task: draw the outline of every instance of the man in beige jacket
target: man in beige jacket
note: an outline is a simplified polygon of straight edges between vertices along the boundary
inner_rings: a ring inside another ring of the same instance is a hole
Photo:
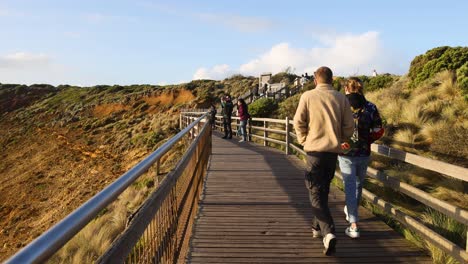
[[[323,236],[324,250],[324,254],[331,255],[335,252],[336,240],[334,223],[328,205],[328,197],[331,180],[333,179],[336,167],[337,155],[342,152],[340,144],[353,135],[353,118],[350,105],[345,95],[335,90],[332,85],[333,75],[331,70],[327,67],[320,67],[315,73],[314,81],[316,85],[315,89],[303,93],[300,99],[294,118],[294,126],[297,136],[299,142],[307,153],[306,185],[309,191],[309,196],[312,207],[313,218],[312,225],[313,237],[318,237]]]

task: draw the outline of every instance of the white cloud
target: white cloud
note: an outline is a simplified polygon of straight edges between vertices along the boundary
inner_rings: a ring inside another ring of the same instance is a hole
[[[0,56],[0,83],[19,83],[23,84],[44,83],[54,84],[67,83],[67,70],[65,66],[54,63],[53,58],[49,55],[42,53],[17,52]]]
[[[268,30],[274,26],[274,23],[270,20],[264,18],[258,17],[250,17],[234,15],[226,14],[212,14],[204,13],[202,14],[195,14],[195,17],[207,22],[215,24],[220,24],[232,29],[242,32],[256,32]]]
[[[221,79],[228,76],[234,72],[238,72],[244,75],[251,75],[256,76],[264,72],[270,72],[275,73],[283,71],[288,67],[294,68],[297,74],[301,74],[305,72],[311,73],[321,66],[327,66],[331,68],[335,75],[346,76],[359,74],[370,75],[374,68],[379,72],[387,72],[401,74],[404,67],[401,58],[384,48],[379,38],[379,33],[374,31],[370,31],[360,34],[323,34],[318,36],[320,44],[309,48],[296,48],[285,42],[274,45],[271,49],[243,64],[236,70],[232,70],[224,75],[218,74],[216,79]],[[214,77],[213,69],[200,68],[194,76]],[[230,67],[226,64],[225,69]]]
[[[210,69],[202,67],[202,68],[197,69],[197,70],[193,76],[194,81],[195,80],[200,79],[222,79],[230,75],[234,72],[231,71],[230,66],[226,64],[221,64],[223,65],[216,65]]]
[[[28,69],[29,68],[40,68],[47,67],[50,63],[50,57],[43,53],[36,54],[24,52],[15,52],[17,53],[8,54],[0,57],[0,69],[5,68],[9,69],[14,68]]]
[[[312,72],[317,68],[324,65],[329,66],[333,70],[336,75],[344,76],[358,74],[370,74],[373,69],[379,69],[380,72],[394,70],[388,67],[392,64],[390,59],[386,56],[386,52],[380,42],[379,36],[378,32],[371,31],[362,34],[326,35],[319,36],[321,42],[320,46],[307,49],[297,49],[292,47],[287,43],[283,43],[273,46],[269,51],[250,61],[240,66],[240,72],[244,74],[257,75],[262,72],[278,72],[289,66],[296,69],[298,73],[308,72]]]

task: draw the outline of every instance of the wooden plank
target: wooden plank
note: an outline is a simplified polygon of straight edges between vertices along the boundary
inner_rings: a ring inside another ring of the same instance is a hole
[[[468,168],[465,168],[436,160],[427,158],[386,146],[375,144],[371,144],[371,150],[376,153],[385,156],[403,161],[423,168],[447,175],[452,177],[463,181],[468,182]]]
[[[430,258],[366,210],[360,207],[361,225],[361,238],[357,240],[351,239],[344,234],[344,230],[348,225],[344,218],[343,208],[344,204],[344,194],[332,186],[329,198],[330,210],[334,218],[338,242],[336,256],[329,257],[322,255],[323,245],[321,239],[312,238],[310,226],[312,217],[309,199],[304,183],[304,163],[295,157],[285,155],[281,152],[249,143],[240,144],[213,136],[213,153],[203,196],[191,241],[191,250],[187,259],[188,263],[339,263],[347,262],[352,263],[431,263]]]

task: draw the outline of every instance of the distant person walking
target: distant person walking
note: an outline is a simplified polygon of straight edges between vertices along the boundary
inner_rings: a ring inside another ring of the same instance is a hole
[[[227,96],[222,97],[221,102],[223,118],[224,134],[223,139],[227,139],[225,138],[231,139],[232,137],[232,129],[231,124],[232,120],[233,104],[229,95],[225,95]]]
[[[300,82],[302,91],[304,88],[304,86],[307,81],[306,77],[304,75],[304,73],[301,77]]]
[[[332,255],[335,251],[336,242],[335,227],[328,205],[328,197],[331,180],[333,179],[336,167],[337,155],[342,152],[340,144],[351,136],[353,132],[353,118],[349,102],[345,96],[334,89],[332,85],[333,75],[331,70],[327,67],[319,67],[315,73],[314,81],[316,85],[315,89],[304,92],[301,97],[294,118],[294,126],[297,136],[298,141],[303,147],[307,154],[307,169],[305,175],[306,186],[309,192],[309,196],[312,207],[312,231],[313,237],[318,237],[323,236],[324,252],[325,255]]]
[[[253,100],[256,100],[259,96],[259,92],[258,85],[254,85],[252,91],[251,90]]]
[[[378,76],[378,75],[375,69],[374,68],[372,75],[374,77]]]
[[[268,84],[266,83],[264,83],[262,87],[260,89],[260,97],[266,96],[268,91]]]
[[[362,192],[362,186],[364,182],[371,152],[370,145],[376,140],[383,136],[384,130],[382,126],[382,121],[376,106],[372,103],[366,100],[363,94],[363,82],[358,78],[352,77],[347,80],[345,88],[346,96],[350,103],[353,114],[354,122],[354,131],[352,137],[346,140],[342,145],[345,154],[341,154],[338,158],[343,180],[346,197],[346,204],[344,208],[345,215],[350,225],[345,231],[345,234],[352,238],[356,238],[360,237],[360,231],[358,227],[359,216],[358,209],[361,200]]]
[[[247,141],[247,132],[246,128],[248,120],[250,117],[250,116],[248,112],[248,107],[244,99],[240,98],[237,103],[238,111],[238,115],[240,119],[240,124],[242,139],[238,142],[242,142]]]

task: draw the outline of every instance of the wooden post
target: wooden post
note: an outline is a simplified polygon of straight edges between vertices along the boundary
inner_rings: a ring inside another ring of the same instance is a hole
[[[267,127],[267,121],[264,121],[264,146],[268,146],[266,138],[268,137],[268,132],[266,131]]]
[[[252,128],[251,119],[250,117],[247,121],[248,123],[248,141],[252,141],[252,135],[251,137],[252,132]]]
[[[181,131],[183,128],[183,122],[182,124],[183,120],[182,113],[180,114],[179,123],[179,127]]]
[[[289,155],[289,146],[290,142],[289,129],[289,117],[286,117],[286,122],[285,126],[286,134],[285,139],[286,143],[286,147],[285,149],[286,155]]]

